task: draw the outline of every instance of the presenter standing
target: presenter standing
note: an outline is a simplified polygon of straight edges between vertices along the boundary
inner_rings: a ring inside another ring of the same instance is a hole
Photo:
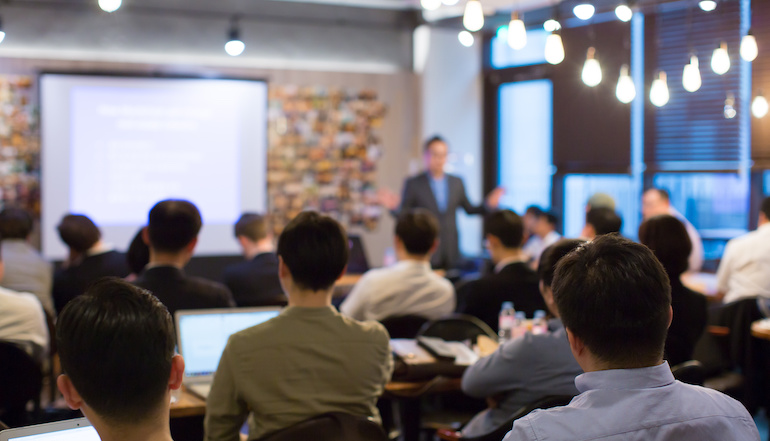
[[[452,269],[457,265],[460,258],[456,212],[461,206],[467,214],[484,214],[491,210],[497,209],[500,198],[504,192],[502,188],[496,188],[487,196],[485,205],[475,206],[468,200],[462,178],[445,173],[444,169],[448,155],[448,145],[441,137],[435,136],[424,143],[424,156],[426,171],[405,181],[402,198],[385,188],[379,194],[381,204],[395,216],[404,211],[416,208],[422,208],[431,212],[440,222],[439,246],[431,260],[433,268]]]

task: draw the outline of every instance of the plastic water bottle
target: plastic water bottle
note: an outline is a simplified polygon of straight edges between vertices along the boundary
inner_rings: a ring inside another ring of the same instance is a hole
[[[498,334],[499,336],[499,342],[503,343],[511,339],[515,325],[515,316],[516,312],[514,308],[513,302],[503,302],[499,316],[499,322],[498,320],[499,330]]]
[[[517,311],[515,314],[515,326],[513,332],[513,338],[515,339],[524,335],[527,331],[527,326],[526,315],[524,311]]]
[[[534,335],[546,333],[548,329],[546,319],[546,315],[545,311],[541,310],[537,310],[534,314],[533,326],[532,327],[532,332]]]

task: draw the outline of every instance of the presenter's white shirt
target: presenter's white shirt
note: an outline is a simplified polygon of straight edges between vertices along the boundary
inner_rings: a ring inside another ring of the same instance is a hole
[[[764,224],[754,231],[731,240],[727,244],[717,274],[717,287],[719,292],[725,293],[724,303],[728,303],[751,297],[770,298],[770,224]]]
[[[47,351],[49,342],[48,330],[42,305],[35,295],[28,293],[20,293],[0,287],[0,341],[7,341],[18,345],[36,359],[42,360]]]
[[[455,308],[455,295],[453,286],[449,281],[433,272],[428,262],[404,260],[390,267],[371,270],[364,274],[340,307],[341,313],[358,320],[380,320],[390,317],[413,315],[421,316],[430,319],[436,319],[451,313]]]

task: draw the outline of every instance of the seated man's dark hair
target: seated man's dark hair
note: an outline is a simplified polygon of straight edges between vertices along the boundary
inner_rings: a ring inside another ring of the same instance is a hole
[[[33,229],[33,220],[31,216],[26,210],[15,207],[8,207],[0,212],[0,235],[5,239],[26,239],[31,233]]]
[[[439,224],[435,216],[425,209],[416,208],[405,212],[399,216],[395,229],[395,234],[402,242],[408,253],[414,255],[424,255],[428,254],[434,245],[439,232]]]
[[[87,251],[97,243],[101,237],[101,232],[91,219],[84,215],[76,214],[69,214],[64,216],[57,227],[61,239],[68,247],[77,252],[83,253]]]
[[[574,250],[586,241],[577,239],[562,239],[547,248],[541,254],[537,269],[538,277],[545,287],[551,287],[555,270],[558,262],[563,257]]]
[[[545,214],[545,211],[541,208],[540,207],[535,205],[531,205],[526,208],[525,213],[535,217],[535,218],[539,218]]]
[[[268,224],[265,216],[255,213],[243,213],[234,226],[234,233],[236,237],[243,236],[254,242],[261,240],[267,237],[268,231]]]
[[[616,235],[605,235],[583,245],[564,257],[558,262],[552,285],[555,302],[565,327],[575,336],[581,339],[594,356],[616,368],[629,368],[649,366],[662,358],[670,318],[671,298],[671,288],[665,270],[649,248]]]
[[[344,229],[338,222],[331,218],[312,211],[307,211],[301,213],[288,223],[282,232],[278,240],[277,253],[288,268],[295,283],[302,288],[316,291],[329,289],[342,274],[347,264],[349,253],[349,247],[347,235]]]
[[[171,316],[165,306],[149,292],[117,278],[104,278],[89,287],[86,292],[69,302],[58,317],[56,329],[56,340],[63,370],[87,405],[102,417],[116,423],[137,424],[153,414],[166,398],[174,353],[175,339]]]
[[[197,237],[202,225],[201,215],[196,206],[187,200],[164,200],[156,204],[149,212],[148,231],[150,247],[163,252],[179,252]]]
[[[761,211],[769,221],[770,219],[770,197],[767,197],[763,199],[761,206]]]
[[[150,260],[150,253],[148,245],[144,241],[142,235],[142,229],[140,229],[134,237],[130,244],[126,253],[126,257],[127,263],[133,274],[140,274],[143,270]]]
[[[604,207],[597,208],[592,208],[586,215],[586,224],[592,225],[597,236],[613,233],[619,233],[622,228],[622,218],[612,209]]]
[[[520,216],[511,210],[500,210],[492,213],[485,217],[484,222],[484,233],[498,238],[504,247],[509,248],[517,248],[521,247],[523,241],[524,229],[523,222]]]
[[[689,268],[689,258],[692,248],[692,244],[684,224],[673,216],[667,215],[657,215],[646,220],[639,226],[639,241],[652,250],[663,266],[671,280],[677,279]]]

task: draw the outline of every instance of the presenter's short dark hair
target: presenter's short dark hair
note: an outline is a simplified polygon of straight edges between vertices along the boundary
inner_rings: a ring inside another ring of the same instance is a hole
[[[64,216],[57,227],[61,240],[71,249],[78,252],[85,252],[95,245],[101,237],[101,232],[91,219],[84,215],[78,214],[69,214]]]
[[[243,236],[255,242],[266,238],[268,233],[268,224],[265,216],[255,213],[243,213],[234,226],[234,233],[236,237]]]
[[[444,138],[438,135],[434,135],[426,140],[423,146],[423,149],[424,153],[428,153],[432,144],[439,142],[442,143],[449,145],[448,144]]]
[[[539,259],[537,271],[539,280],[542,281],[544,286],[548,287],[552,286],[555,269],[560,259],[574,250],[578,247],[587,242],[580,239],[562,239],[544,250]]]
[[[505,209],[493,212],[485,217],[484,222],[484,233],[498,238],[504,247],[509,248],[517,248],[521,247],[523,241],[524,229],[522,218],[513,211]]]
[[[622,228],[622,218],[613,209],[605,207],[600,207],[598,208],[593,208],[586,213],[586,224],[592,225],[595,231],[597,236],[612,233],[619,233]]]
[[[425,255],[429,253],[435,242],[439,232],[439,224],[435,216],[425,209],[416,208],[405,212],[399,216],[395,229],[395,234],[402,242],[408,253],[415,255]]]
[[[4,239],[26,239],[31,233],[33,229],[33,220],[31,215],[24,209],[16,207],[8,207],[0,212],[0,235]]]
[[[670,279],[677,278],[689,268],[689,258],[692,248],[692,244],[684,224],[673,216],[667,215],[657,215],[646,220],[640,225],[638,233],[640,242],[652,250],[665,269]]]
[[[175,339],[171,316],[165,306],[149,292],[117,278],[105,278],[92,285],[85,293],[69,302],[57,318],[56,337],[63,372],[68,375],[77,391],[90,408],[109,421],[134,425],[144,421],[156,411],[166,397],[174,352]]]
[[[341,275],[346,267],[349,255],[349,245],[347,235],[344,229],[338,222],[331,218],[312,211],[307,211],[299,214],[286,225],[278,239],[277,252],[289,270],[295,283],[302,288],[311,289],[315,291],[329,289]]]
[[[202,221],[200,213],[196,206],[187,200],[165,200],[157,203],[149,212],[148,231],[150,247],[163,252],[176,252],[180,251],[196,238],[202,226]]]
[[[583,245],[564,257],[558,262],[552,285],[555,301],[564,325],[572,334],[581,339],[594,356],[616,367],[630,368],[646,366],[662,357],[668,328],[671,302],[671,290],[665,270],[649,248],[616,235],[605,235]]]

